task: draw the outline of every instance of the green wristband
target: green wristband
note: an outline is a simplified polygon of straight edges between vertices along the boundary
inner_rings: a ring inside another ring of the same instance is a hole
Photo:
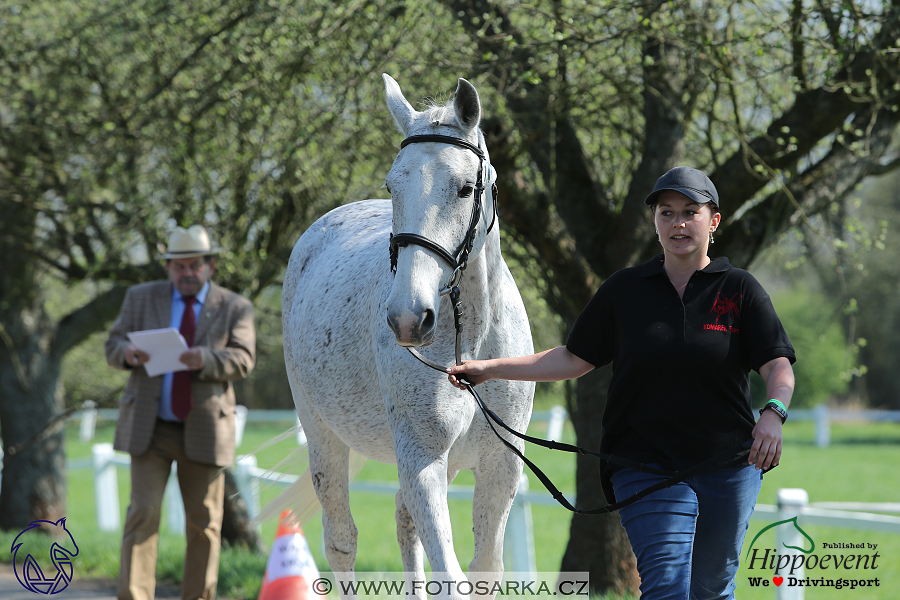
[[[787,412],[787,409],[785,405],[780,401],[776,399],[770,399],[766,404],[773,403],[780,407],[783,411]]]
[[[776,399],[770,399],[764,407],[759,411],[761,416],[765,410],[770,409],[779,415],[783,424],[786,420],[788,415],[786,408],[783,403]]]

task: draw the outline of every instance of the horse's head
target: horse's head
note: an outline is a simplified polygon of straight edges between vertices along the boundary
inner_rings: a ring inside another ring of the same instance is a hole
[[[54,545],[59,547],[66,551],[72,557],[77,556],[79,550],[71,533],[66,526],[66,518],[64,517],[52,524],[55,526],[55,535],[59,537]]]
[[[494,208],[489,201],[493,172],[480,130],[481,104],[477,91],[467,80],[459,79],[454,99],[445,105],[432,107],[422,112],[413,109],[394,80],[385,74],[387,105],[400,131],[406,138],[386,178],[393,206],[392,260],[396,259],[396,274],[387,302],[387,321],[401,346],[426,346],[433,342],[441,290],[459,276],[459,262],[468,256],[467,235],[473,258],[483,245]],[[475,188],[480,184],[486,189],[480,195]],[[439,136],[430,139],[420,136]]]

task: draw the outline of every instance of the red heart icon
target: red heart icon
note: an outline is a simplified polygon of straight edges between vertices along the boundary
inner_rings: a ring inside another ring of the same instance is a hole
[[[776,586],[780,586],[783,582],[783,577],[773,577],[773,582],[774,582]]]

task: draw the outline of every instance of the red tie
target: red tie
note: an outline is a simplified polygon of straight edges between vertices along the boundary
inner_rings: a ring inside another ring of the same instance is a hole
[[[192,376],[191,371],[177,371],[173,375],[172,393],[171,397],[172,403],[172,411],[177,418],[183,421],[192,408],[191,380]],[[182,296],[185,306],[180,328],[181,333],[189,347],[193,346],[196,326],[193,305],[195,296]]]

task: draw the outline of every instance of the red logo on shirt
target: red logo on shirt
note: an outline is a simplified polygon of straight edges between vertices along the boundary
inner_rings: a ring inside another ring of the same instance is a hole
[[[704,324],[704,330],[713,330],[739,333],[739,329],[731,326],[719,325],[719,320],[723,315],[730,314],[732,320],[740,314],[740,310],[738,304],[743,296],[739,293],[735,294],[732,298],[728,298],[720,291],[715,300],[712,308],[710,312],[717,314],[715,324]]]

